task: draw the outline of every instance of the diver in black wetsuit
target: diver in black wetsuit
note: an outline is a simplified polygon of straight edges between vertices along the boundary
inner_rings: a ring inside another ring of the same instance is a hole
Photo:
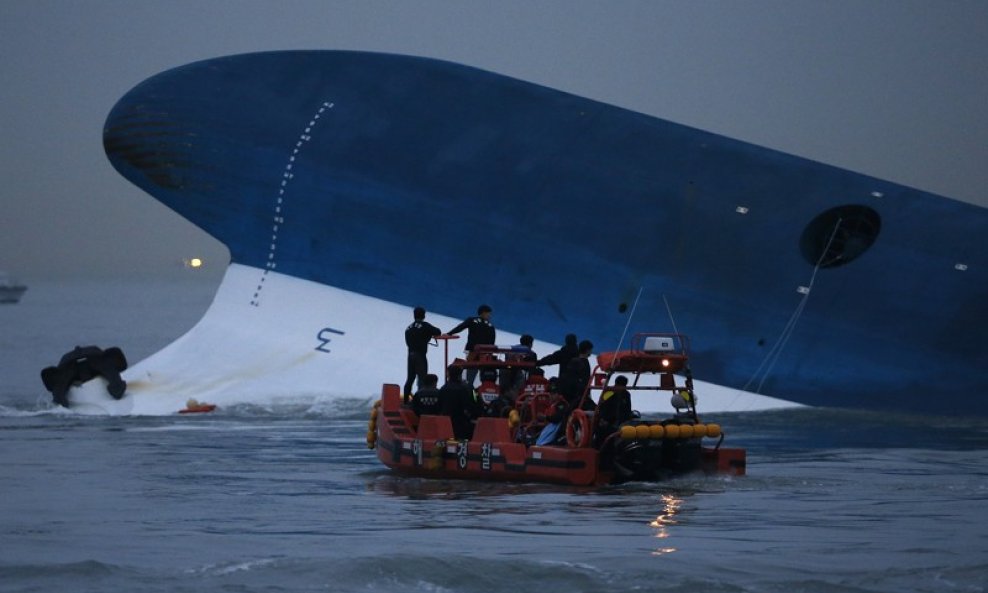
[[[123,353],[117,346],[103,350],[96,346],[77,346],[72,350],[64,355],[57,366],[47,367],[41,371],[41,378],[46,388],[52,392],[54,404],[69,408],[68,391],[73,385],[84,383],[96,376],[102,376],[107,382],[107,391],[114,399],[119,400],[125,395],[127,384],[119,374],[129,366]]]
[[[441,330],[425,321],[426,310],[421,307],[415,307],[413,315],[415,320],[405,329],[405,340],[408,350],[407,376],[403,392],[405,404],[409,401],[413,382],[417,377],[419,388],[423,386],[422,382],[428,371],[427,351],[429,342],[432,338],[441,334]]]

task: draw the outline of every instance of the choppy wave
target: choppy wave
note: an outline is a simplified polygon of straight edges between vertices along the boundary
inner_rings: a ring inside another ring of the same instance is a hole
[[[367,417],[373,398],[299,397],[224,406],[213,413],[188,416],[82,416],[39,397],[38,369],[76,342],[65,321],[79,316],[74,292],[31,316],[30,301],[15,320],[24,339],[8,346],[5,382],[0,392],[0,588],[4,593],[64,591],[225,592],[584,592],[679,591],[686,593],[985,592],[987,533],[984,516],[988,493],[988,419],[904,415],[840,410],[803,409],[706,415],[704,421],[721,423],[729,445],[748,448],[748,475],[737,479],[688,476],[662,483],[593,488],[403,478],[386,470],[364,443]],[[103,343],[120,336],[104,315],[84,314],[86,339]],[[152,327],[126,351],[152,353],[181,332]],[[130,312],[128,326],[148,321],[144,304]],[[135,288],[129,296],[139,303],[146,293]],[[171,323],[179,308],[159,320]]]
[[[63,564],[0,566],[0,576],[11,593],[61,589],[66,582],[73,582],[72,591],[136,590],[153,592],[216,591],[260,592],[265,591],[406,593],[515,593],[534,589],[544,593],[663,591],[689,593],[787,592],[824,593],[870,593],[874,591],[937,592],[946,590],[970,593],[982,593],[986,588],[977,584],[988,568],[984,563],[945,569],[919,566],[840,572],[788,568],[780,563],[773,575],[742,568],[712,570],[681,562],[653,562],[603,564],[589,555],[585,561],[541,560],[537,558],[493,559],[467,554],[451,554],[441,557],[382,547],[381,554],[347,559],[264,557],[167,570],[124,567],[92,561]]]
[[[285,397],[262,402],[242,403],[226,406],[221,406],[207,414],[186,415],[185,418],[191,419],[211,417],[239,417],[243,418],[264,417],[294,417],[309,418],[366,419],[375,398]],[[0,418],[22,418],[44,416],[83,416],[72,410],[46,402],[28,404],[0,405]],[[178,416],[178,410],[173,414],[165,417]]]
[[[767,417],[761,430],[756,417],[721,418],[738,440],[751,439],[748,475],[739,479],[687,476],[658,484],[637,483],[601,488],[403,478],[384,469],[363,442],[366,417],[347,407],[310,414],[302,405],[293,409],[241,410],[209,417],[75,417],[67,414],[0,419],[0,476],[4,484],[4,504],[0,506],[0,582],[4,591],[453,591],[457,592],[578,591],[751,591],[980,591],[987,566],[981,552],[988,533],[979,518],[988,493],[982,448],[810,446],[795,433],[829,433],[834,416],[779,412]],[[839,424],[855,434],[865,431],[872,419],[838,415]],[[900,423],[896,431],[916,432],[911,420]],[[799,422],[801,431],[784,428]]]

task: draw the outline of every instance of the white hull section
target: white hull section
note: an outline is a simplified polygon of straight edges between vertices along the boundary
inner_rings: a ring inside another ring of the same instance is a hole
[[[184,409],[189,398],[223,407],[241,404],[305,404],[318,405],[344,399],[369,399],[379,397],[382,383],[404,383],[406,368],[406,351],[403,332],[412,319],[411,308],[284,275],[232,263],[228,270],[210,307],[200,322],[178,340],[122,373],[128,385],[126,394],[119,402],[108,395],[100,378],[69,391],[71,410],[86,414],[115,415],[169,415]],[[756,410],[798,406],[794,403],[695,381],[700,412]],[[672,412],[666,395],[653,397],[639,396],[633,403],[643,413]],[[442,346],[430,349],[429,371],[442,376],[444,354]],[[462,320],[429,313],[426,320],[446,331]],[[517,344],[519,336],[498,330],[499,345]],[[544,356],[559,346],[536,340],[535,351]],[[465,339],[450,342],[450,359],[460,354]],[[615,345],[596,345],[600,350],[613,349]]]

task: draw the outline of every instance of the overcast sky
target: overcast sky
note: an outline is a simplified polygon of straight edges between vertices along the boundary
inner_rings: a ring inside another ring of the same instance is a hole
[[[220,272],[225,249],[119,176],[105,159],[101,139],[103,121],[116,100],[143,79],[175,66],[221,55],[275,49],[358,49],[426,56],[467,64],[987,207],[988,201],[988,1],[656,1],[338,2],[330,1],[78,1],[0,0],[0,267],[24,278],[75,275],[157,276],[180,270],[181,259],[201,254]]]

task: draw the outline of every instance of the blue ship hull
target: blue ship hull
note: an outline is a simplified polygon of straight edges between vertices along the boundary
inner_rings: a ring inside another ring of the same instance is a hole
[[[594,341],[600,350],[615,349],[631,314],[630,332],[671,328],[667,301],[678,330],[692,336],[694,373],[708,381],[806,404],[954,414],[988,414],[988,353],[984,338],[988,307],[986,209],[463,65],[406,56],[340,51],[295,51],[238,55],[190,64],[150,77],[123,97],[108,115],[104,146],[113,166],[128,179],[229,247],[232,261],[258,270],[257,286],[243,298],[255,307],[264,307],[266,274],[283,274],[454,317],[466,317],[481,303],[492,304],[498,328],[557,342],[569,331]]]

